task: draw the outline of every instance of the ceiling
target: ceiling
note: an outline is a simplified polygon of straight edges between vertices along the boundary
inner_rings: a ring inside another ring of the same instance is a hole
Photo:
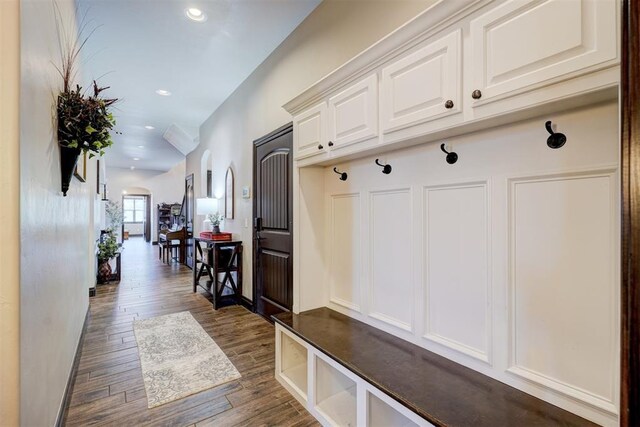
[[[121,99],[116,107],[117,131],[123,134],[114,136],[114,143],[106,155],[108,166],[166,171],[184,159],[184,155],[162,137],[172,124],[193,139],[197,138],[199,127],[250,74],[302,21],[322,0],[78,0],[79,20],[86,14],[87,32],[95,28],[83,51],[82,69],[85,82],[96,78],[100,86],[111,86],[103,95]],[[193,7],[201,9],[208,18],[203,22],[195,22],[186,17],[186,10]],[[170,91],[172,96],[160,96],[155,92],[159,89]]]

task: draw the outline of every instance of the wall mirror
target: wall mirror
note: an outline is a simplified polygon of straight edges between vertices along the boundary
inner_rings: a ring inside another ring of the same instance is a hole
[[[234,219],[234,178],[233,171],[231,167],[229,167],[226,172],[225,179],[225,219]]]

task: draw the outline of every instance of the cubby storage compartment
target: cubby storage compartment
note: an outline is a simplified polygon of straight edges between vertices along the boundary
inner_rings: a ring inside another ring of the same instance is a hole
[[[390,426],[399,427],[416,427],[420,426],[382,400],[369,392],[367,392],[367,427],[386,427]]]
[[[326,420],[329,424],[338,426],[353,427],[357,425],[356,421],[357,407],[357,389],[356,382],[320,358],[315,357],[315,403],[316,409]]]
[[[280,328],[277,328],[277,345],[279,349],[277,356],[276,371],[276,376],[285,387],[289,389],[293,388],[294,395],[299,394],[296,397],[304,403],[307,398],[308,383],[307,374],[308,352],[306,346],[297,338],[290,335]]]

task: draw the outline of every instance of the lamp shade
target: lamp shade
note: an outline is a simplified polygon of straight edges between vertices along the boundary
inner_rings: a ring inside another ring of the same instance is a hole
[[[196,210],[198,215],[206,215],[216,213],[218,208],[218,203],[217,199],[211,198],[198,198],[196,201]]]

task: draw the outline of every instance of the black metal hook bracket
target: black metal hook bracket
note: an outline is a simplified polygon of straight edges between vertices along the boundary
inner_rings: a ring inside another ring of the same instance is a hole
[[[336,174],[340,175],[340,180],[345,181],[348,179],[348,176],[346,172],[339,172],[337,169],[337,167],[334,167],[333,170]]]
[[[454,164],[458,161],[458,157],[457,153],[453,152],[448,152],[445,147],[445,143],[442,143],[440,147],[443,152],[447,154],[446,159],[447,163],[450,164]]]
[[[547,144],[549,148],[556,149],[560,148],[565,145],[567,140],[566,136],[562,133],[557,133],[553,131],[552,126],[552,121],[548,121],[544,124],[546,129],[550,135],[547,140]]]
[[[387,164],[383,164],[379,162],[379,159],[376,159],[375,162],[378,166],[382,167],[382,173],[386,174],[390,174],[392,170],[392,169],[391,165]]]

